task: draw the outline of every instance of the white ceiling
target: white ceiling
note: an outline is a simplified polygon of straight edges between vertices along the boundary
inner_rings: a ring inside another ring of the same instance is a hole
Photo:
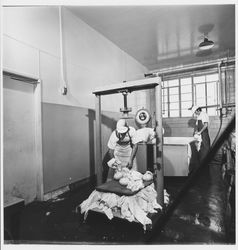
[[[77,16],[93,28],[99,32],[150,70],[152,71],[158,69],[177,66],[215,59],[222,57],[235,56],[235,5],[171,5],[161,5],[153,6],[73,6],[67,7]],[[208,39],[214,41],[215,45],[211,52],[202,53],[198,51],[198,45],[203,39],[204,33],[208,33]]]

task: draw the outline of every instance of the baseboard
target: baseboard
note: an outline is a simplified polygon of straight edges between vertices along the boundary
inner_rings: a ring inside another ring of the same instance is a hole
[[[88,186],[88,185],[92,187],[95,187],[96,185],[96,175],[93,175],[93,176],[85,178],[76,182],[70,184],[69,187],[70,191],[74,191],[78,189],[83,187],[84,186]]]
[[[78,189],[84,187],[82,186],[86,186],[90,185],[91,187],[95,187],[96,181],[96,175],[92,175],[94,176],[88,177],[70,184],[66,186],[60,188],[56,190],[49,192],[45,194],[44,195],[44,201],[57,198],[58,196],[70,191],[74,191]]]
[[[49,192],[45,194],[44,195],[44,201],[45,201],[49,200],[54,199],[60,195],[70,190],[68,185],[63,187],[62,187],[56,190]]]

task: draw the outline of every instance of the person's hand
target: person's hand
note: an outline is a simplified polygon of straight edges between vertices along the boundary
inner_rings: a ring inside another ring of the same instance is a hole
[[[127,168],[130,169],[131,169],[133,165],[133,161],[131,160],[130,159],[127,165]]]
[[[198,132],[195,134],[200,135],[201,135],[201,132]]]

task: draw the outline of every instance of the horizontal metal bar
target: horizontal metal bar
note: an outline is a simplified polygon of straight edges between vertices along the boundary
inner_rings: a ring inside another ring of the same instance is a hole
[[[114,94],[119,93],[123,91],[127,91],[130,92],[140,90],[153,88],[158,85],[161,81],[161,78],[159,77],[152,77],[154,78],[149,78],[138,80],[125,82],[121,83],[102,86],[94,91],[93,90],[93,94],[97,95],[101,95]]]
[[[155,70],[151,71],[151,73],[155,73],[161,76],[161,75],[170,74],[175,74],[180,72],[184,72],[192,70],[200,70],[204,68],[210,68],[218,65],[218,63],[235,63],[235,58],[234,57],[227,59],[228,58],[223,58],[216,60],[209,61],[201,63],[197,63],[186,65],[182,65],[180,66],[167,68],[159,70]]]

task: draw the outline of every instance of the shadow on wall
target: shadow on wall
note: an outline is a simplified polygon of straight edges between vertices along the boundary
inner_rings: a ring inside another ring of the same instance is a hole
[[[96,170],[95,169],[95,136],[94,132],[95,116],[95,110],[89,109],[88,110],[88,115],[85,115],[88,117],[89,137],[89,148],[90,172],[90,176],[94,176]],[[103,114],[101,114],[101,123],[112,131],[114,130],[116,126],[117,120],[109,117]],[[102,165],[103,163],[103,172],[105,172],[105,169],[107,169],[107,164],[106,164],[109,159],[109,157],[108,152],[104,155]],[[102,174],[104,175],[106,173]]]

